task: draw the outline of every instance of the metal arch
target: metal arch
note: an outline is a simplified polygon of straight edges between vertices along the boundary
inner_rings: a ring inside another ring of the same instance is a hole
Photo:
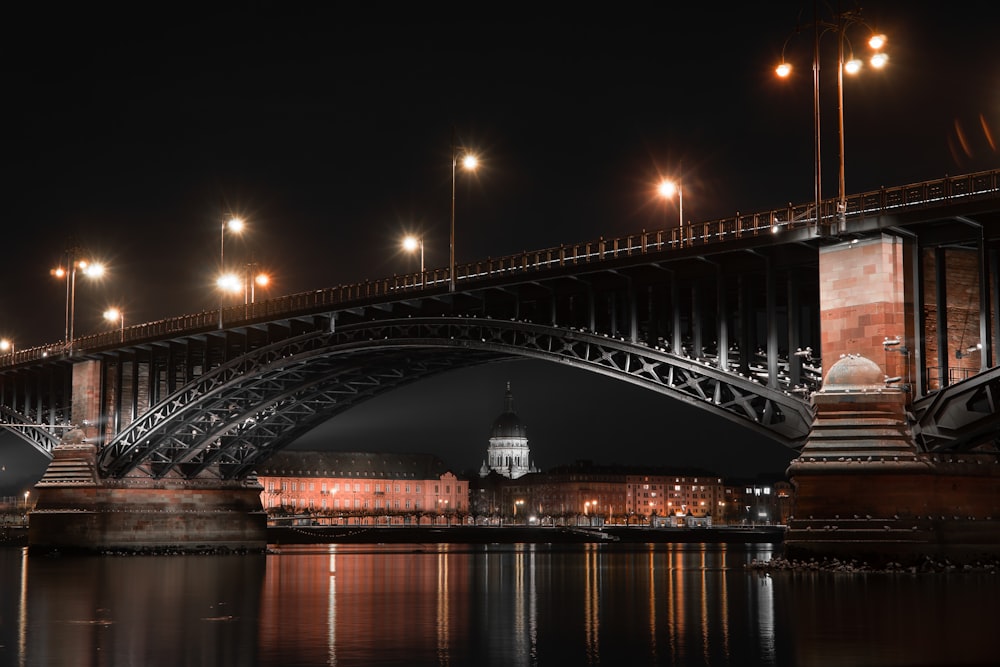
[[[212,467],[223,478],[237,478],[248,473],[261,461],[308,430],[358,403],[397,387],[452,368],[497,360],[496,356],[474,358],[436,355],[425,359],[415,357],[413,350],[380,353],[374,362],[356,364],[353,360],[372,356],[358,352],[316,357],[309,362],[310,370],[308,377],[293,373],[282,377],[283,386],[273,382],[268,392],[252,380],[215,399],[184,424],[181,437],[172,437],[153,452],[153,459],[140,466],[145,473],[159,478],[173,470],[185,477],[195,477]],[[420,354],[427,356],[430,352],[424,349]]]
[[[105,476],[119,477],[135,469],[156,478],[172,473],[192,477],[215,465],[226,478],[248,473],[255,464],[305,430],[339,412],[384,391],[454,367],[522,357],[558,361],[651,388],[697,406],[721,412],[726,417],[793,447],[807,437],[812,418],[812,408],[802,399],[766,387],[750,379],[692,360],[605,336],[518,321],[465,318],[408,318],[398,320],[369,322],[341,327],[335,332],[310,333],[257,350],[201,376],[154,407],[112,441],[101,453],[100,469]]]
[[[357,402],[400,384],[455,367],[459,360],[424,361],[416,365],[384,354],[371,359],[371,345],[339,341],[337,336],[324,331],[307,334],[262,348],[204,374],[154,406],[103,449],[98,466],[103,476],[120,477],[135,469],[151,477],[162,477],[172,472],[188,477],[195,476],[212,463],[243,468],[246,460],[258,460],[276,449],[270,442],[288,443],[281,433],[299,433]],[[307,427],[287,418],[297,414],[309,417]],[[484,358],[463,361],[463,365],[484,362]],[[409,367],[407,373],[399,372],[394,366]]]
[[[53,457],[52,451],[61,439],[46,427],[39,425],[22,414],[6,406],[0,405],[0,415],[5,421],[0,425],[30,444],[49,459]]]
[[[913,428],[916,443],[923,451],[965,451],[1000,438],[1000,366],[941,389],[914,402],[912,408],[915,421]]]

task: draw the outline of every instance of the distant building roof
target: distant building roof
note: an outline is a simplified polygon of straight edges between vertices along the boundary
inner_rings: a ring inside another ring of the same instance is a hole
[[[412,453],[359,452],[318,451],[314,450],[283,450],[273,455],[256,468],[258,477],[296,476],[301,477],[345,477],[381,479],[436,479],[451,469],[439,458],[430,454]]]
[[[491,431],[491,438],[514,438],[527,439],[527,430],[514,410],[512,391],[509,381],[506,387],[504,410],[496,419],[493,424]]]

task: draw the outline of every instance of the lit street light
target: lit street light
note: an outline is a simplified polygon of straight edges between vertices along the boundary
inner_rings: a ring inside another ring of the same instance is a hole
[[[79,248],[72,248],[66,251],[66,265],[51,270],[50,274],[60,279],[66,279],[66,308],[65,341],[67,350],[72,354],[72,343],[74,336],[75,304],[75,289],[76,277],[78,270],[88,277],[96,279],[104,275],[105,268],[102,264],[78,258]]]
[[[676,193],[678,201],[679,222],[678,229],[682,229],[684,224],[683,207],[683,195],[682,184],[680,180],[675,181],[665,179],[659,184],[658,189],[659,194],[665,199],[672,199]]]
[[[244,294],[246,304],[251,304],[255,303],[255,290],[256,286],[265,287],[270,283],[270,277],[265,273],[255,273],[256,263],[247,264],[246,270]],[[246,294],[249,290],[249,296]]]
[[[125,339],[124,328],[124,312],[120,308],[113,307],[106,310],[103,314],[104,319],[111,322],[116,322],[119,324],[120,332],[120,339],[123,343]]]
[[[7,338],[2,338],[4,339],[0,339],[0,353],[9,354],[10,358],[10,362],[13,363],[14,359],[14,344],[12,340]]]
[[[455,292],[455,212],[456,190],[456,168],[459,162],[459,150],[463,153],[461,160],[463,168],[468,171],[474,171],[478,166],[478,158],[473,154],[460,147],[455,146],[453,132],[452,143],[452,188],[450,226],[450,249],[449,272],[449,291]]]
[[[419,249],[420,253],[420,264],[421,284],[423,287],[424,281],[424,274],[425,270],[424,259],[424,246],[422,238],[421,238],[410,235],[403,238],[403,249],[408,252],[413,252]]]
[[[238,280],[231,274],[226,274],[224,253],[226,230],[239,234],[244,230],[245,224],[243,220],[237,217],[233,217],[226,221],[222,222],[220,234],[220,264],[219,266],[220,276],[217,281],[217,285],[225,291],[233,291],[229,286],[233,281]],[[220,300],[219,315],[219,329],[223,329],[223,316],[224,302]]]
[[[820,207],[822,199],[820,128],[820,65],[819,48],[822,35],[831,31],[837,33],[838,45],[838,126],[839,148],[839,187],[837,209],[838,232],[846,232],[846,199],[844,117],[844,97],[843,76],[845,72],[852,75],[860,71],[863,63],[852,55],[845,63],[844,47],[847,30],[854,25],[861,25],[872,32],[867,44],[874,52],[869,61],[873,68],[880,69],[888,63],[888,56],[881,51],[886,41],[885,35],[878,32],[861,19],[861,9],[837,12],[835,22],[820,20],[816,2],[814,4],[814,18],[813,91],[815,174],[815,204],[817,226],[820,221]],[[791,74],[792,67],[784,58],[783,52],[781,62],[775,70],[778,77],[785,78]]]
[[[255,303],[255,292],[257,286],[264,287],[270,283],[270,277],[265,273],[254,273],[257,263],[250,263],[245,266],[242,278],[235,273],[225,273],[219,276],[216,283],[217,287],[223,292],[233,294],[243,293],[245,306]]]

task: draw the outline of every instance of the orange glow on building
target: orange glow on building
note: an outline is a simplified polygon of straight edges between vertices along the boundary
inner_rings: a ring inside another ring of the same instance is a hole
[[[468,482],[459,479],[436,456],[425,454],[376,453],[313,451],[287,451],[275,454],[258,469],[258,479],[263,488],[261,499],[264,510],[272,517],[305,517],[320,524],[354,525],[450,524],[464,521],[468,514]]]

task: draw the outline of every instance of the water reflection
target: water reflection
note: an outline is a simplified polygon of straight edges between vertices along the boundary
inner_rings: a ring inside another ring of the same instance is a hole
[[[0,549],[0,665],[283,665],[577,665],[948,665],[961,653],[966,664],[991,664],[1000,646],[996,633],[984,631],[984,621],[1000,612],[997,576],[985,573],[923,576],[800,572],[761,573],[744,569],[747,562],[770,558],[772,545],[627,545],[593,544],[573,546],[533,545],[396,545],[286,547],[266,556],[212,556],[59,558],[29,557],[20,549]]]

